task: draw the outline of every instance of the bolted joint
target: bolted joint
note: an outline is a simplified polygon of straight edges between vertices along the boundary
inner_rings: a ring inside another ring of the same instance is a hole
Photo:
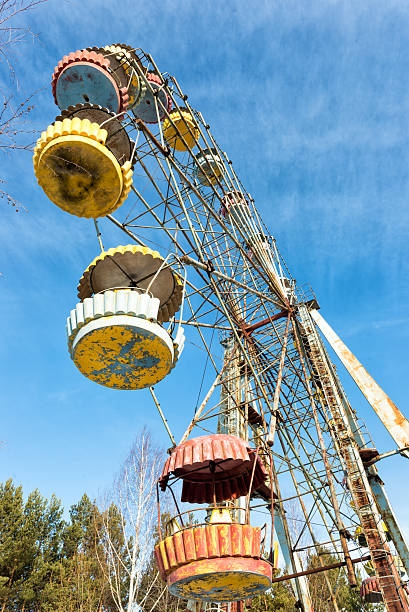
[[[213,262],[210,260],[208,260],[206,264],[206,270],[209,275],[215,271],[215,268]]]
[[[352,540],[353,538],[353,537],[349,531],[345,528],[340,530],[339,531],[340,536],[342,536],[346,538],[346,540]]]

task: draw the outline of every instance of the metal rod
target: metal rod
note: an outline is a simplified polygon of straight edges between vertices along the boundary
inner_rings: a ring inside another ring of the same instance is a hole
[[[334,563],[323,567],[313,568],[299,572],[285,575],[274,578],[272,580],[273,583],[280,582],[303,576],[309,575],[342,567],[346,565],[345,560],[340,562]],[[363,562],[368,561],[371,559],[370,555],[367,555],[358,559],[351,559],[351,563],[354,564]]]
[[[243,332],[250,333],[274,321],[278,320],[287,316],[289,312],[287,308],[286,310],[282,310],[278,313],[262,320],[250,325],[243,326]]]
[[[176,447],[176,443],[174,438],[171,432],[166,419],[162,411],[159,403],[154,392],[154,388],[153,387],[149,387],[149,389],[155,404],[161,417],[166,429],[169,436],[174,447],[175,445]]]
[[[98,224],[96,219],[93,219],[95,228],[96,230],[98,240],[101,251],[102,253],[104,250],[103,244],[102,242],[101,235]]]
[[[280,358],[279,368],[276,385],[274,393],[272,413],[270,423],[268,435],[266,441],[269,446],[273,446],[274,442],[275,429],[277,417],[278,408],[281,386],[282,381],[285,358],[287,347],[287,342],[290,319],[290,312],[288,312],[287,320],[284,335],[281,353]]]
[[[364,464],[366,468],[373,465],[374,464],[382,459],[387,458],[393,456],[397,454],[401,454],[404,455],[404,451],[409,451],[409,446],[401,448],[391,451],[378,455],[373,459],[369,461],[364,463]]]
[[[213,274],[219,278],[235,285],[265,300],[273,303],[280,306],[282,305],[268,296],[244,284],[239,281],[220,272],[212,269],[210,271],[209,265],[198,261],[187,255],[181,256],[181,261],[188,264],[212,274]],[[285,315],[288,311],[284,311]],[[270,322],[269,318],[266,322]]]
[[[182,444],[188,437],[194,426],[198,420],[213,392],[216,386],[220,380],[224,370],[226,363],[217,375],[213,383],[199,408],[180,441],[179,444]]]
[[[246,524],[249,524],[250,514],[250,502],[251,494],[253,483],[255,471],[256,466],[258,457],[258,448],[257,448],[254,456],[254,460],[252,468],[251,479],[250,478],[249,488],[246,500]]]

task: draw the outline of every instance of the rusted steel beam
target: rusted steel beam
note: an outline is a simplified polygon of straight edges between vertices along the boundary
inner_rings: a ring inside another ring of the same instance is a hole
[[[399,525],[396,517],[380,478],[373,468],[368,470],[368,477],[371,488],[377,502],[382,517],[385,522],[392,537],[393,542],[403,564],[407,573],[409,574],[409,549]]]
[[[279,369],[277,377],[277,381],[274,393],[272,414],[270,419],[270,423],[269,430],[267,438],[267,443],[270,447],[273,446],[277,415],[279,399],[282,381],[285,358],[287,347],[287,342],[290,319],[290,312],[288,312],[287,320],[286,325],[280,358]]]
[[[320,446],[330,491],[330,495],[332,502],[336,518],[336,523],[347,568],[348,581],[351,587],[356,587],[357,585],[355,574],[354,572],[346,538],[346,531],[341,516],[338,501],[332,476],[331,469],[328,459],[327,452],[318,418],[314,397],[310,384],[299,339],[299,333],[295,320],[291,319],[295,341],[299,355],[301,366],[306,386],[310,395],[311,406]]]
[[[170,154],[170,150],[162,146],[162,145],[158,140],[152,133],[143,121],[136,117],[133,121],[138,127],[154,144],[162,154],[164,157],[168,157]]]
[[[272,322],[280,319],[284,317],[288,316],[289,312],[286,308],[286,310],[282,310],[278,313],[253,324],[243,324],[241,328],[244,333],[250,333]]]
[[[388,612],[409,612],[409,606],[405,595],[401,590],[401,580],[396,569],[385,535],[379,527],[379,521],[380,517],[356,442],[352,437],[352,433],[349,429],[349,423],[344,411],[344,407],[333,379],[332,369],[328,366],[328,358],[324,350],[311,314],[305,305],[301,304],[299,308],[303,331],[312,362],[320,376],[321,385],[336,428],[339,446],[344,459],[348,476],[349,487],[352,494],[355,507],[365,534],[371,555],[371,559],[376,571],[380,586],[384,603]]]
[[[217,270],[212,268],[210,263],[206,264],[198,261],[188,255],[184,255],[181,257],[181,261],[189,265],[193,265],[194,267],[207,272],[213,274],[220,279],[233,284],[269,302],[273,303],[277,305],[278,303],[277,301],[255,289],[238,281],[234,278],[222,273]],[[266,322],[268,323],[271,319],[267,319]],[[284,311],[286,315],[288,311]]]
[[[334,331],[317,310],[311,310],[310,314],[337,355],[388,431],[400,449],[409,446],[409,422],[397,407],[370,375],[363,366]],[[405,456],[409,458],[409,451],[404,451]]]
[[[309,575],[342,567],[346,565],[345,561],[335,563],[325,566],[316,568],[312,568],[304,571],[272,578],[272,583],[279,582],[292,579],[297,577]],[[368,555],[357,559],[350,559],[352,564],[368,561],[372,558]]]

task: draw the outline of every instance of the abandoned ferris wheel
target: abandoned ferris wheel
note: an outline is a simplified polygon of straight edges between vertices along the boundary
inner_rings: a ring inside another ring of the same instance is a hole
[[[191,106],[174,76],[161,72],[149,54],[121,43],[100,48],[92,47],[63,56],[52,75],[52,92],[60,113],[38,139],[34,152],[34,171],[39,184],[52,202],[72,215],[91,219],[101,248],[78,281],[78,302],[67,317],[68,351],[77,368],[85,377],[110,388],[130,390],[149,388],[172,443],[157,491],[172,491],[178,513],[160,527],[160,540],[155,550],[158,568],[171,593],[189,601],[189,609],[241,610],[241,602],[268,590],[274,581],[291,580],[300,609],[313,611],[307,576],[312,572],[326,572],[337,568],[345,574],[351,588],[360,588],[364,601],[383,602],[389,612],[409,611],[409,599],[405,578],[409,573],[409,551],[375,465],[381,457],[347,397],[325,346],[331,346],[393,438],[397,453],[409,457],[409,423],[319,313],[319,302],[311,290],[298,287],[227,154],[217,142],[200,111]],[[186,338],[195,335],[214,374],[179,444],[173,437],[153,387],[179,367]],[[126,236],[126,244],[105,249],[97,219],[105,217]],[[296,534],[288,523],[287,503],[296,504],[299,520]],[[305,567],[305,551],[318,554],[319,566],[312,570]],[[338,561],[327,566],[318,553],[324,546]],[[369,577],[357,586],[356,568],[364,563]],[[286,565],[283,575],[276,576],[278,548]],[[338,610],[336,594],[330,590],[328,609]],[[260,527],[255,512],[265,512],[266,526]],[[185,506],[179,509],[177,494]]]

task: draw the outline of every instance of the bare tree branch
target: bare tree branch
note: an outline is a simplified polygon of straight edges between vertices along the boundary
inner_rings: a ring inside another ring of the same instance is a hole
[[[23,41],[28,35],[35,36],[29,27],[25,25],[21,26],[15,24],[15,19],[20,17],[22,13],[26,12],[47,1],[48,0],[0,0],[0,56],[4,61],[8,68],[12,93],[4,88],[0,93],[0,100],[2,97],[2,104],[0,101],[0,151],[7,153],[18,150],[28,150],[32,149],[33,142],[27,142],[26,134],[35,134],[35,130],[27,130],[28,116],[33,108],[31,101],[34,94],[27,97],[21,102],[16,101],[16,96],[18,89],[18,82],[17,75],[11,55],[13,47]],[[15,198],[6,191],[0,189],[0,198],[8,204],[14,207],[16,211],[27,210]],[[2,184],[6,184],[6,178],[0,178]]]
[[[145,429],[137,437],[111,491],[107,496],[105,502],[106,509],[102,518],[101,536],[105,543],[105,558],[100,561],[110,585],[112,596],[119,612],[131,612],[137,608],[142,577],[151,557],[157,524],[156,515],[156,484],[161,472],[164,453],[153,444],[149,433]],[[124,582],[127,586],[124,593]],[[157,581],[157,575],[152,581]],[[143,600],[148,596],[144,594]],[[118,533],[118,523],[120,528]]]

